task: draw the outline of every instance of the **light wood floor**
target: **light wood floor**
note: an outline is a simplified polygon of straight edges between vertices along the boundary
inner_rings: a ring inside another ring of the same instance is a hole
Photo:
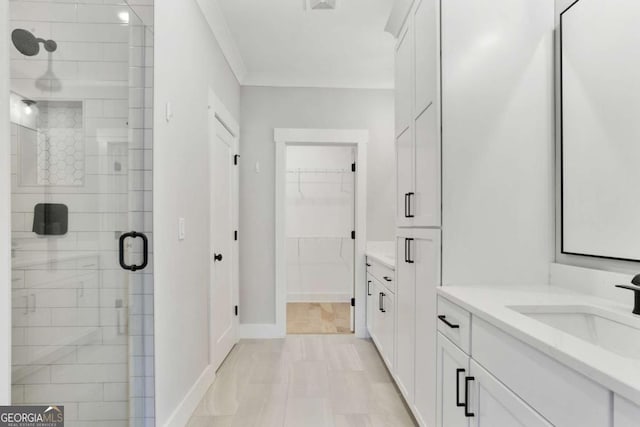
[[[351,333],[350,303],[287,303],[287,334],[346,334]]]
[[[216,380],[200,403],[187,427],[411,427],[415,424],[371,340],[359,339],[352,335],[291,335],[284,339],[272,340],[242,340],[233,350],[218,372]]]

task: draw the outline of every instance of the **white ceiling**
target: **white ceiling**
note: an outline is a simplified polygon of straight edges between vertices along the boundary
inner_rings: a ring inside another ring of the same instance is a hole
[[[336,10],[305,10],[305,0],[217,0],[246,71],[240,82],[245,85],[323,87],[393,88],[395,38],[384,31],[394,0],[338,0]]]

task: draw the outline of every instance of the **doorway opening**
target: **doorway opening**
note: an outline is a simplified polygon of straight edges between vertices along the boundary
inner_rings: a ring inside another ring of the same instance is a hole
[[[354,297],[355,217],[355,161],[356,149],[354,145],[335,146],[325,145],[293,145],[286,148],[286,225],[287,247],[286,255],[287,309],[287,334],[348,334],[354,331],[354,318],[351,302]]]

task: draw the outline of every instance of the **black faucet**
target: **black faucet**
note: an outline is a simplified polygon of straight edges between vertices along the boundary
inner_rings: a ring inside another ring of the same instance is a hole
[[[633,313],[640,316],[640,273],[631,280],[632,285],[616,285],[616,287],[630,290],[634,292],[635,298]]]

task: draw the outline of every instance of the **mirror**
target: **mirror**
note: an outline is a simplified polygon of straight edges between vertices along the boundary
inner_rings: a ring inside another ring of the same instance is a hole
[[[563,253],[640,261],[640,33],[637,28],[640,21],[640,3],[636,0],[578,0],[562,13],[560,19],[561,149],[562,238],[561,249]]]

